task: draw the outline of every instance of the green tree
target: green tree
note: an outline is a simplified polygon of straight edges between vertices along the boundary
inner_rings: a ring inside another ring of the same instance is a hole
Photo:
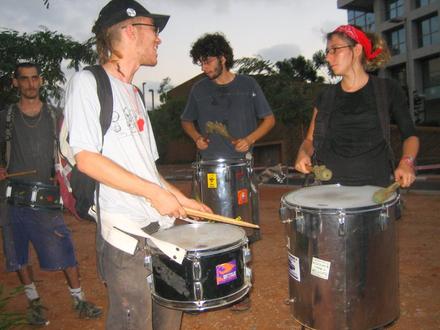
[[[0,107],[17,101],[17,95],[11,83],[12,75],[14,69],[17,63],[26,61],[38,63],[41,67],[44,84],[41,94],[44,100],[51,100],[55,102],[59,102],[62,95],[62,87],[66,81],[65,75],[62,69],[62,62],[67,60],[67,68],[78,71],[82,64],[94,64],[97,60],[97,55],[93,47],[94,41],[92,38],[82,43],[73,40],[70,36],[66,36],[57,32],[50,31],[43,27],[41,30],[33,33],[20,33],[14,30],[7,29],[0,31]]]
[[[313,60],[306,59],[302,56],[272,63],[259,57],[251,58],[243,58],[236,61],[237,68],[237,72],[252,75],[256,78],[263,90],[268,101],[271,106],[278,121],[286,125],[291,125],[294,123],[306,124],[310,119],[312,103],[317,90],[324,81],[323,77],[319,75],[318,70],[325,65],[325,54],[320,50],[313,55]]]
[[[157,92],[158,92],[161,103],[164,103],[169,99],[167,92],[175,87],[172,85],[171,84],[171,78],[169,77],[165,77],[160,84],[159,88]]]

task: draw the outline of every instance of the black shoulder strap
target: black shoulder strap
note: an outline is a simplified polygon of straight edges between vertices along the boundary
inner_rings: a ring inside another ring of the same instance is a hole
[[[324,140],[326,136],[330,117],[332,111],[334,107],[334,103],[336,95],[337,85],[330,85],[323,93],[320,99],[319,104],[315,104],[318,110],[317,116],[315,120],[315,125],[313,137],[313,143],[315,151],[314,155],[316,155],[316,151],[321,147]]]
[[[391,146],[391,134],[390,123],[389,100],[389,95],[390,91],[387,87],[387,80],[376,77],[377,76],[369,75],[372,80],[378,114],[383,136],[386,142],[392,167],[394,169],[395,165],[394,158],[394,153]]]
[[[104,136],[110,126],[112,117],[113,109],[113,99],[111,86],[109,77],[101,65],[95,65],[93,66],[89,66],[84,68],[84,70],[87,70],[93,73],[97,83],[97,93],[101,108],[100,115],[100,121],[102,132],[102,138]]]

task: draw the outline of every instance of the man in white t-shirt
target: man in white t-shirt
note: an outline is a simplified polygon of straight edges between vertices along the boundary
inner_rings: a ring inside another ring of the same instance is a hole
[[[162,178],[158,172],[155,163],[158,155],[151,125],[137,89],[131,82],[134,75],[141,66],[155,66],[157,62],[157,49],[161,41],[159,34],[167,23],[169,16],[152,14],[134,0],[112,0],[102,9],[92,30],[96,36],[98,54],[102,65],[109,77],[112,90],[113,102],[112,122],[102,142],[99,118],[100,108],[96,82],[91,72],[83,71],[75,74],[69,83],[66,93],[66,122],[69,128],[69,142],[75,155],[78,169],[101,183],[99,194],[101,233],[104,240],[102,251],[97,249],[108,291],[109,301],[106,329],[180,329],[181,312],[163,307],[151,301],[151,295],[146,279],[149,272],[144,266],[144,258],[149,252],[141,233],[149,233],[172,226],[175,218],[186,218],[185,207],[211,212],[207,206],[186,197],[176,188]]]

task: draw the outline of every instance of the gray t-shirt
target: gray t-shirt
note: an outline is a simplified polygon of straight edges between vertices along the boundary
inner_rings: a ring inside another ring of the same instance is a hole
[[[272,111],[260,87],[253,77],[242,75],[236,75],[233,81],[224,85],[219,85],[208,78],[203,79],[195,84],[192,89],[184,111],[181,117],[182,121],[196,121],[202,135],[207,136],[206,129],[206,123],[209,121],[216,121],[224,124],[227,128],[230,135],[236,139],[245,137],[257,128],[258,123],[257,119],[263,118],[272,115]],[[228,139],[218,134],[209,134],[209,147],[201,152],[202,159],[217,159],[221,158],[230,159],[244,158],[244,154],[235,151],[234,146]]]
[[[8,173],[14,173],[23,171],[36,170],[36,173],[19,177],[19,179],[24,181],[39,182],[49,184],[53,184],[51,178],[54,174],[54,134],[53,121],[45,103],[40,114],[34,117],[30,117],[20,112],[16,105],[13,105],[13,121],[10,158],[8,166]],[[0,116],[0,144],[4,147],[7,110],[3,110]]]

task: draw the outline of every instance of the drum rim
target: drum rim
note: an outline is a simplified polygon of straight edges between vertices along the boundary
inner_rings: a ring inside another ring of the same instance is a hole
[[[243,158],[239,158],[229,159],[219,158],[220,159],[204,160],[197,161],[192,163],[192,166],[195,167],[203,165],[213,166],[216,165],[220,165],[224,166],[229,165],[249,165],[249,161]]]
[[[193,248],[185,248],[187,255],[198,256],[202,256],[211,255],[211,252],[216,252],[216,253],[220,250],[224,250],[229,251],[237,248],[243,246],[248,243],[248,239],[246,233],[243,229],[236,226],[231,225],[223,223],[212,223],[200,222],[196,223],[190,223],[179,226],[199,227],[210,225],[210,226],[233,228],[241,232],[242,236],[241,238],[231,242],[222,244],[214,247],[211,246],[209,247],[199,249]],[[164,231],[158,232],[152,235],[152,237],[168,242],[165,238],[157,236],[165,231],[171,230],[178,226],[174,226],[164,230]],[[151,248],[161,250],[150,240],[148,240]],[[179,243],[173,242],[169,242],[176,245]]]
[[[359,207],[351,207],[347,208],[333,207],[321,208],[301,205],[287,201],[287,196],[293,192],[289,192],[282,195],[281,200],[281,205],[289,207],[293,209],[308,211],[311,213],[324,214],[331,214],[350,213],[352,214],[363,213],[366,211],[375,211],[390,207],[397,203],[400,199],[400,193],[395,193],[394,199],[392,197],[383,203],[377,204],[372,201],[372,204]],[[343,186],[339,184],[334,184],[332,185],[325,185],[328,186]],[[379,189],[382,187],[378,187]]]

